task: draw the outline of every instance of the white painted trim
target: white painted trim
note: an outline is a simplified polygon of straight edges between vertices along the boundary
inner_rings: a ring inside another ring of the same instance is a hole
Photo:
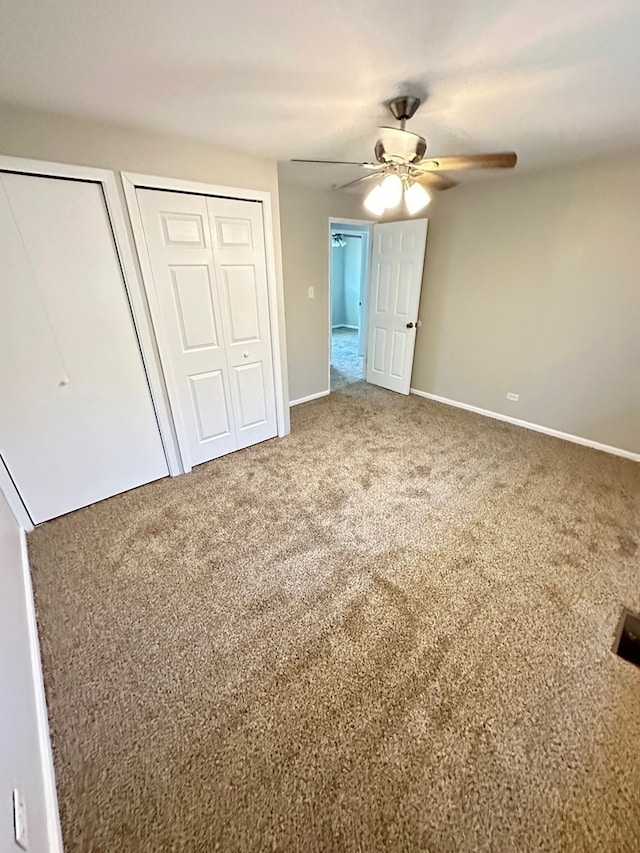
[[[137,272],[117,185],[113,173],[106,173],[103,189],[114,233],[114,237],[123,272],[123,276],[132,312],[132,316],[139,343],[141,353],[170,475],[175,476],[181,472],[177,446],[166,398],[166,392],[152,329],[149,322],[144,290]]]
[[[25,530],[20,529],[20,540],[24,598],[26,607],[31,665],[38,730],[38,737],[45,802],[48,844],[49,853],[63,853],[63,848],[54,768],[43,675],[34,599],[29,564]]]
[[[173,178],[136,173],[126,171],[120,173],[123,180],[136,187],[175,191],[194,194],[252,201],[256,201],[271,204],[271,193],[266,191],[205,183]]]
[[[456,401],[417,389],[411,388],[409,393],[431,400],[505,422],[567,441],[621,457],[640,463],[640,453],[636,453],[597,442],[583,437],[570,434],[551,428],[508,416],[468,404]]]
[[[375,223],[369,220],[352,219],[336,217],[328,217],[328,297],[327,303],[328,315],[327,325],[328,333],[328,349],[327,382],[329,390],[325,393],[330,393],[331,385],[331,337],[333,329],[332,323],[332,230],[335,225],[345,224],[362,226],[362,231],[367,233],[367,265],[366,274],[368,283],[371,267],[371,255],[373,243],[372,236],[372,228]],[[364,375],[366,378],[366,363],[367,355],[365,346],[363,366]],[[361,333],[366,337],[367,331],[365,326]],[[305,402],[309,398],[302,398],[300,402]],[[368,285],[365,290],[368,291]],[[363,315],[361,311],[361,320]],[[368,295],[367,291],[364,295]]]
[[[113,173],[105,169],[46,161],[13,157],[0,154],[0,170],[47,177],[56,177],[90,181],[102,184],[109,176],[113,177]]]
[[[144,285],[159,352],[166,351],[160,314],[150,261],[148,257],[143,225],[136,190],[142,188],[177,191],[187,193],[260,202],[262,209],[265,244],[266,267],[276,410],[278,436],[285,436],[290,430],[285,384],[283,380],[283,358],[278,310],[279,296],[276,273],[275,248],[271,192],[230,187],[128,172],[121,172],[122,185],[131,223]],[[176,433],[186,437],[185,427],[179,411],[172,410]],[[175,400],[176,384],[168,363],[162,363],[166,383],[171,386]],[[177,447],[184,473],[191,471],[191,463]]]
[[[176,382],[171,370],[170,360],[163,360],[163,352],[167,351],[163,344],[164,338],[160,311],[150,259],[148,253],[135,185],[122,176],[123,188],[143,282],[143,288],[152,324],[159,362],[165,385],[172,393],[166,393],[167,408],[171,422],[171,429],[177,461],[177,470],[175,474],[188,473],[191,469],[191,462],[181,448],[179,436],[186,436],[186,429],[179,408],[171,408],[171,398],[176,398]]]
[[[330,217],[330,222],[334,224],[362,225],[370,228],[375,222],[371,220],[357,219],[353,219],[341,217]]]
[[[34,525],[20,494],[16,488],[2,457],[0,455],[0,490],[4,495],[18,523],[26,532],[30,532],[34,529]]]
[[[318,399],[329,395],[331,391],[327,390],[317,393],[309,395],[305,397],[290,401],[288,406],[292,407]]]

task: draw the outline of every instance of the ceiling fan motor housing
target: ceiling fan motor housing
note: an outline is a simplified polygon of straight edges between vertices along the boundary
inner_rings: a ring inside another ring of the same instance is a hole
[[[426,142],[423,137],[408,131],[397,128],[380,127],[381,135],[375,146],[375,152],[378,162],[387,162],[408,163],[417,162],[423,158],[426,152]]]

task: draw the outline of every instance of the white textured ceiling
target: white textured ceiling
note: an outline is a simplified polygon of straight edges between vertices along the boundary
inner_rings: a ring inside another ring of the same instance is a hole
[[[428,94],[428,100],[408,127],[426,136],[431,155],[511,149],[519,154],[519,170],[540,167],[640,143],[640,1],[636,0],[337,0],[199,0],[0,0],[0,100],[211,141],[283,160],[293,157],[319,157],[361,160],[371,158],[377,123],[391,123],[382,102],[399,93]],[[355,176],[350,169],[316,169],[287,163],[282,174],[326,186]]]

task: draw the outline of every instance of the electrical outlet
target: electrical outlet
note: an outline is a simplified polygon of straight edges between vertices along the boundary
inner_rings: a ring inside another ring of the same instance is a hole
[[[13,789],[13,804],[14,826],[15,843],[25,851],[29,850],[28,849],[27,816],[26,809],[26,802],[23,794],[17,789]]]
[[[308,286],[308,297],[309,299],[313,299],[314,297],[314,287],[310,286],[309,288]]]
[[[519,394],[511,392],[506,393],[506,398],[511,401],[516,402],[519,400]]]

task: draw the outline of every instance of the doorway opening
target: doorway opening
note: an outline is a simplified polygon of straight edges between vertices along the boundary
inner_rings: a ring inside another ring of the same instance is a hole
[[[370,247],[370,225],[364,221],[345,220],[330,220],[329,239],[330,269],[330,356],[329,360],[330,390],[334,391],[365,380],[366,338],[366,304]]]

